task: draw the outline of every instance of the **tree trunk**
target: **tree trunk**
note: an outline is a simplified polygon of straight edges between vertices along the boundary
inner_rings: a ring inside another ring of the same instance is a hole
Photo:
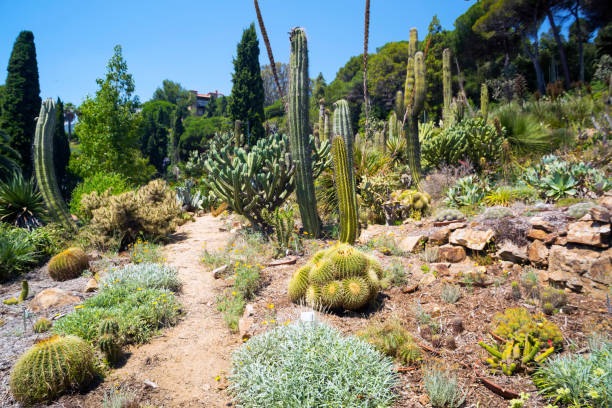
[[[576,2],[576,6],[574,14],[577,27],[577,36],[579,47],[579,80],[584,83],[584,58],[583,41],[580,23],[579,14],[580,2],[579,0]]]
[[[566,89],[570,89],[570,77],[568,65],[563,46],[559,33],[558,28],[555,24],[554,17],[550,8],[551,7],[547,7],[546,12],[549,22],[553,31],[554,37],[557,44],[558,49],[562,67],[564,77]]]
[[[521,34],[523,46],[526,53],[531,60],[535,70],[536,74],[537,83],[538,89],[543,96],[546,92],[545,88],[545,84],[543,72],[540,65],[537,56],[529,48],[529,47],[525,33]]]

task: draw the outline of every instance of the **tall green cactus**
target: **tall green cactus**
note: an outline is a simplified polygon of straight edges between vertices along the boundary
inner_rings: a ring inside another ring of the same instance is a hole
[[[407,136],[407,145],[409,165],[412,174],[413,180],[418,187],[421,173],[420,146],[418,131],[418,117],[423,110],[426,94],[426,87],[424,57],[423,52],[416,52],[418,36],[416,28],[412,28],[410,31],[409,52],[403,102],[403,107],[405,110],[405,115],[409,121]]]
[[[353,169],[349,163],[347,146],[342,136],[337,135],[333,137],[332,149],[332,153],[334,165],[335,181],[339,206],[340,220],[340,232],[339,241],[351,244],[355,243],[357,232],[357,215],[355,186],[353,176]]]
[[[354,138],[351,127],[349,106],[347,101],[345,99],[341,99],[334,104],[333,129],[333,136],[341,136],[344,140],[347,149],[349,168],[353,170],[353,160]]]
[[[303,28],[297,27],[290,32],[291,51],[290,62],[289,95],[289,114],[288,122],[290,137],[291,154],[295,165],[296,195],[304,230],[311,236],[319,237],[321,228],[320,220],[317,211],[312,163],[311,158],[313,152],[308,130],[309,126],[309,89],[310,81],[308,73],[308,54],[306,33]]]
[[[444,126],[447,127],[447,123],[449,120],[450,111],[450,107],[452,99],[452,87],[451,64],[451,50],[447,47],[443,52],[443,118]]]
[[[34,143],[34,166],[37,183],[48,209],[55,219],[65,227],[70,230],[76,230],[76,226],[62,197],[57,182],[54,165],[53,151],[56,116],[56,109],[55,102],[51,99],[47,99],[42,104],[36,127]]]
[[[481,114],[485,122],[486,122],[488,118],[489,98],[488,88],[486,84],[487,83],[482,83],[481,86]]]
[[[318,141],[325,140],[326,138],[325,127],[325,100],[326,99],[322,98],[319,101],[319,108],[318,129],[318,137],[315,139]]]

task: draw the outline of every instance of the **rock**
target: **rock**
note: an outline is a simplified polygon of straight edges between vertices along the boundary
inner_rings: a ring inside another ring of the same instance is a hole
[[[449,275],[449,273],[450,263],[433,263],[429,265],[432,272],[435,272],[436,276],[440,277],[443,276]]]
[[[254,306],[251,304],[247,304],[244,311],[244,315],[249,316],[253,316],[254,314]]]
[[[567,240],[569,242],[582,244],[604,248],[609,246],[608,241],[610,234],[610,225],[595,221],[579,221],[570,224],[568,229]]]
[[[463,261],[466,257],[466,252],[464,248],[460,246],[446,245],[439,247],[439,260],[446,262],[457,263]]]
[[[486,230],[479,230],[468,228],[464,228],[452,232],[448,241],[452,244],[460,245],[477,251],[483,250],[486,245],[495,235],[494,231],[490,229]]]
[[[88,293],[96,291],[99,289],[98,281],[96,279],[92,278],[87,282],[84,292]]]
[[[529,245],[528,254],[529,261],[537,265],[548,265],[548,259],[549,251],[545,244],[542,241],[536,240]]]
[[[224,265],[222,266],[217,268],[212,271],[212,272],[214,279],[220,279],[226,271],[228,267],[228,265]]]
[[[247,315],[246,311],[240,319],[238,325],[239,330],[240,338],[244,340],[249,338],[254,335],[254,328],[255,322],[253,317],[248,315]]]
[[[605,285],[612,285],[612,249],[602,252],[586,249],[575,248],[571,249],[556,245],[551,248],[549,255],[549,266],[548,270],[551,276],[559,277],[563,272],[563,278],[567,281],[571,277],[581,276]]]
[[[436,245],[443,245],[447,243],[448,243],[449,236],[451,231],[449,228],[439,228],[434,231],[429,236],[428,242],[431,244]]]
[[[441,313],[441,308],[437,305],[432,305],[432,306],[425,308],[425,310],[432,318],[436,318],[440,317]]]
[[[467,225],[463,222],[455,222],[450,224],[446,227],[451,231],[467,227],[465,226]]]
[[[426,406],[428,405],[430,400],[429,401],[429,397],[427,394],[423,393],[418,398],[418,400],[421,405],[422,406]]]
[[[547,274],[547,282],[556,287],[564,288],[568,288],[573,291],[578,293],[582,292],[583,285],[580,280],[580,279],[568,272],[558,270]]]
[[[398,246],[402,251],[410,253],[421,247],[427,239],[427,237],[423,235],[417,235],[413,236],[407,236],[401,240]]]
[[[504,241],[501,247],[497,252],[497,256],[501,259],[505,261],[509,261],[515,263],[522,263],[528,260],[527,247],[519,247],[515,244],[509,241]]]
[[[459,334],[463,332],[464,330],[463,319],[460,317],[456,317],[451,320],[450,324],[454,333]]]
[[[545,231],[549,233],[555,231],[556,227],[542,217],[536,216],[537,217],[532,217],[529,221],[531,224],[533,229],[539,229]]]
[[[553,244],[559,238],[559,234],[557,233],[552,233],[550,234],[549,234],[542,240],[544,244],[549,245]],[[565,239],[566,241],[566,238]]]
[[[77,303],[82,300],[78,297],[73,295],[68,292],[58,288],[48,288],[36,294],[34,298],[29,305],[29,309],[35,312],[58,308]]]
[[[602,197],[598,200],[598,203],[610,210],[612,211],[612,197],[611,195],[607,195]]]
[[[155,383],[147,379],[146,378],[143,382],[146,388],[150,388],[154,389],[158,388],[158,385]]]
[[[527,234],[527,238],[535,240],[544,240],[548,237],[548,233],[546,231],[539,229],[530,229]]]
[[[557,245],[563,246],[567,245],[567,237],[559,236],[553,240],[552,244]]]
[[[457,264],[452,264],[449,270],[452,277],[455,278],[472,274],[486,274],[487,270],[487,266],[478,266],[474,264],[470,263],[461,263]],[[517,264],[516,266],[520,268]]]
[[[603,223],[610,223],[612,219],[611,213],[608,209],[600,207],[594,207],[590,210],[589,214],[594,221],[597,221]]]
[[[436,278],[434,274],[432,273],[427,273],[420,279],[419,284],[420,287],[426,286],[436,281]]]

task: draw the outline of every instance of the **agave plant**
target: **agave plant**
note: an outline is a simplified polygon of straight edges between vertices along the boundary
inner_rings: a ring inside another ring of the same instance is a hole
[[[475,205],[480,203],[485,197],[488,189],[481,183],[479,181],[476,176],[472,175],[460,179],[451,187],[447,190],[445,202],[448,205],[452,207],[458,207]]]
[[[195,191],[195,194],[192,190],[196,183],[190,179],[184,182],[184,186],[180,186],[176,187],[176,194],[177,202],[181,205],[184,210],[189,211],[195,211],[203,209],[204,199],[202,196],[200,191]]]
[[[573,196],[577,193],[575,187],[577,183],[575,179],[571,175],[567,174],[554,173],[554,175],[546,178],[545,181],[548,186],[548,190],[546,191],[546,195],[551,198],[556,199],[562,198],[566,196]]]
[[[43,198],[37,187],[36,183],[33,179],[27,180],[19,173],[14,173],[12,177],[5,182],[0,181],[0,221],[22,228],[32,229],[41,226],[43,221],[47,218],[47,213],[44,204]]]

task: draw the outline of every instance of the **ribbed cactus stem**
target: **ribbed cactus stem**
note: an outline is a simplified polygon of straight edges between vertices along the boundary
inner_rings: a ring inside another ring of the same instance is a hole
[[[322,97],[319,101],[319,111],[318,132],[318,141],[325,140],[326,140],[325,125],[325,101]]]
[[[354,138],[351,127],[350,119],[350,115],[348,103],[345,99],[341,99],[334,104],[333,129],[333,136],[341,136],[344,140],[347,149],[349,166],[352,170],[353,167],[353,160]]]
[[[325,109],[324,114],[324,126],[323,130],[324,134],[324,139],[329,141],[329,142],[331,146],[331,134],[330,117],[330,113],[329,109]]]
[[[37,183],[48,209],[55,219],[66,228],[72,230],[76,230],[76,226],[62,197],[57,182],[54,164],[53,151],[56,116],[56,111],[55,102],[51,99],[47,99],[42,104],[36,127],[34,143],[34,166]]]
[[[295,27],[290,34],[291,50],[289,88],[289,117],[288,121],[291,151],[296,168],[295,176],[296,184],[296,194],[301,217],[304,229],[311,236],[318,237],[320,233],[320,222],[317,211],[311,158],[313,153],[308,130],[309,126],[309,87],[307,38],[303,28]]]
[[[489,94],[487,85],[484,83],[482,84],[481,85],[481,114],[486,123],[488,118],[489,100]]]
[[[416,28],[412,28],[410,29],[409,42],[409,55],[414,56],[417,51],[418,36],[418,32]]]
[[[332,149],[332,153],[334,165],[335,179],[339,206],[340,220],[340,232],[339,241],[351,244],[355,243],[357,232],[357,214],[355,194],[355,188],[352,175],[353,168],[349,166],[347,148],[344,140],[341,136],[337,135],[333,137]]]
[[[242,145],[242,139],[241,130],[242,122],[239,120],[235,120],[234,127],[234,131],[235,143],[236,147],[238,147]]]
[[[447,48],[443,52],[443,116],[444,126],[447,126],[447,122],[449,121],[450,109],[452,98],[452,87],[451,64],[451,50]]]

